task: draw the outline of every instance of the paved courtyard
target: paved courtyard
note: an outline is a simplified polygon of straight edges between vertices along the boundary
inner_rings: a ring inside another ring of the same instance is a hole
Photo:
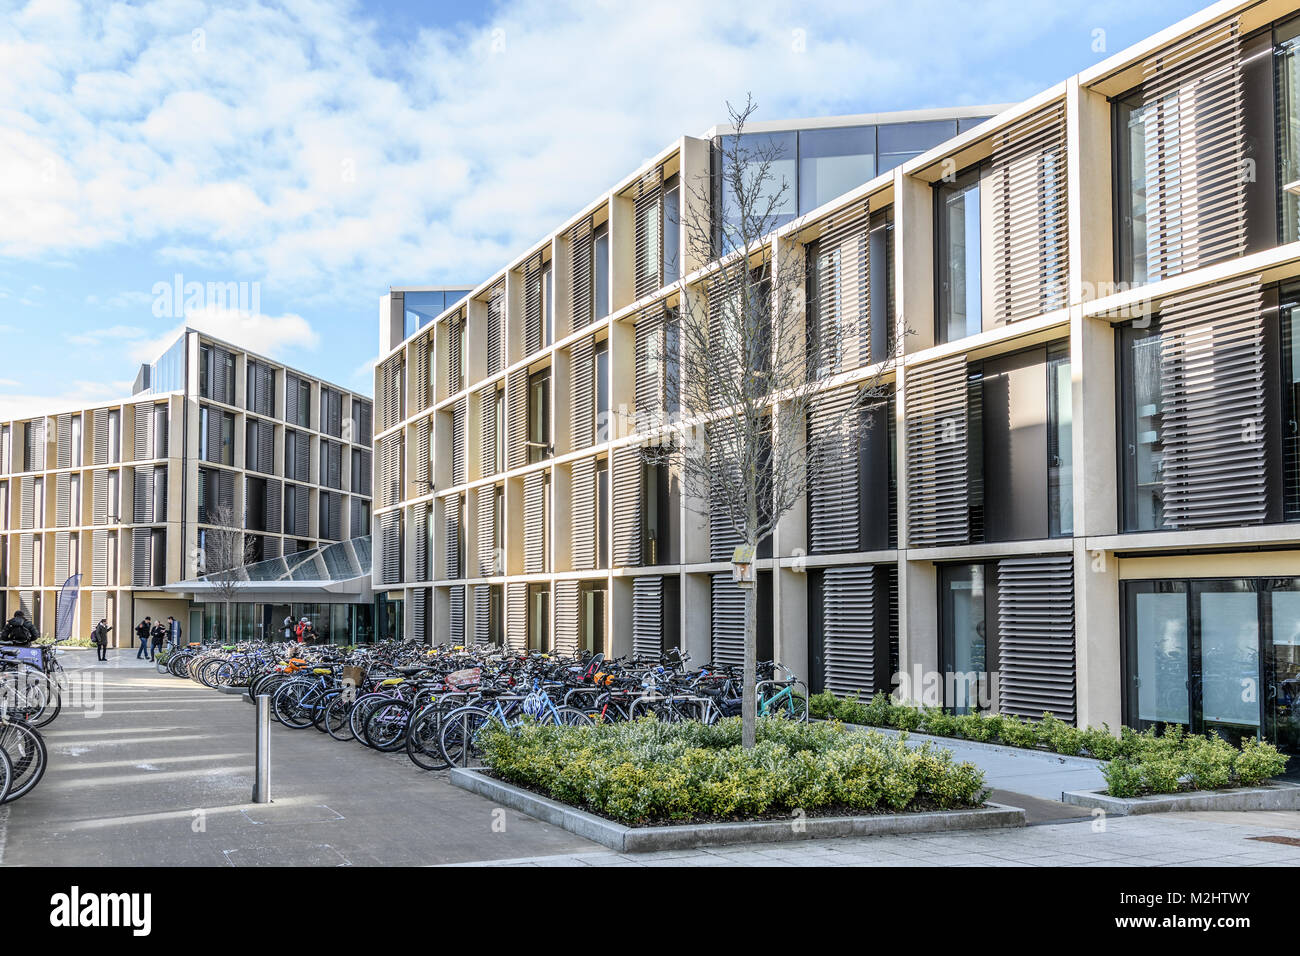
[[[450,786],[444,773],[419,772],[403,755],[383,755],[309,730],[291,731],[273,724],[273,805],[251,805],[254,709],[240,699],[157,674],[127,650],[101,666],[89,655],[70,654],[67,661],[102,671],[102,714],[92,718],[70,708],[45,730],[51,766],[35,792],[0,809],[0,864],[101,866],[398,865],[650,866],[725,865],[1001,866],[1300,865],[1300,840],[1300,813],[1184,813],[1098,820],[1053,798],[1062,790],[1085,785],[1095,770],[1046,758],[1000,758],[958,745],[958,756],[984,764],[997,801],[1025,807],[1031,825],[1023,829],[855,838],[650,854],[622,855]]]

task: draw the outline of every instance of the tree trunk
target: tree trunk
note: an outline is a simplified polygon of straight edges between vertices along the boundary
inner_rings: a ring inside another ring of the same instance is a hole
[[[757,584],[756,580],[745,587],[744,661],[743,670],[742,713],[742,746],[746,749],[753,748],[756,743],[756,626]]]

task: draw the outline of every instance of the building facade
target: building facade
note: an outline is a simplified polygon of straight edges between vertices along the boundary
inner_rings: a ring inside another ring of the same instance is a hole
[[[894,690],[913,700],[1118,727],[1173,723],[1300,748],[1300,454],[1296,453],[1300,365],[1300,64],[1296,60],[1300,5],[1223,2],[811,208],[800,207],[769,237],[765,257],[804,256],[813,277],[805,303],[809,334],[831,322],[852,345],[826,373],[821,404],[796,423],[774,402],[773,427],[804,429],[808,442],[831,440],[817,419],[881,375],[888,393],[864,410],[872,426],[777,527],[758,565],[759,651],[835,692]],[[677,343],[665,333],[674,310],[708,310],[713,270],[691,257],[681,222],[725,214],[680,185],[716,174],[718,140],[683,136],[425,327],[384,354],[376,369],[375,587],[405,602],[408,634],[431,640],[501,640],[510,646],[631,653],[681,645],[697,662],[740,660],[742,594],[730,579],[731,535],[682,498],[678,477],[643,457],[645,411],[662,405]],[[394,328],[392,295],[381,300],[381,327]]]
[[[251,561],[294,553],[369,532],[373,411],[370,399],[188,328],[155,362],[141,368],[132,398],[45,416],[0,422],[0,610],[6,617],[23,607],[45,636],[54,636],[57,593],[68,576],[83,575],[72,633],[83,638],[101,617],[107,618],[119,647],[133,643],[132,624],[147,615],[179,618],[190,635],[207,634],[201,611],[163,588],[171,583],[201,576],[207,569],[213,523],[223,512],[249,533]]]

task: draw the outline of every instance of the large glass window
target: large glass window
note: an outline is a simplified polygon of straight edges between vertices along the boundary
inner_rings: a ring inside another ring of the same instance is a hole
[[[596,442],[603,442],[609,440],[610,428],[610,384],[608,339],[596,344],[592,360],[595,385]]]
[[[679,280],[681,273],[680,232],[680,188],[678,176],[674,174],[665,184],[663,212],[663,263],[664,285],[670,285]]]
[[[1145,115],[1140,93],[1117,102],[1115,108],[1116,173],[1117,259],[1117,279],[1132,286],[1147,282],[1146,175],[1146,148]]]
[[[961,174],[952,183],[941,183],[936,187],[938,308],[938,342],[951,342],[980,332],[982,328],[981,238],[979,169]]]
[[[871,179],[875,173],[875,128],[870,126],[801,130],[798,135],[799,163],[798,191],[799,195],[798,212],[802,215],[848,192]]]
[[[529,584],[528,589],[528,649],[532,651],[545,652],[550,650],[550,586],[545,584]]]
[[[1161,339],[1156,321],[1149,319],[1143,323],[1125,326],[1120,331],[1121,403],[1121,469],[1123,484],[1123,526],[1126,531],[1159,529],[1164,526],[1163,502],[1162,387],[1160,369]]]
[[[932,121],[883,125],[879,127],[877,136],[878,150],[877,172],[886,172],[957,134],[957,122],[953,120]]]
[[[608,521],[610,498],[608,459],[600,459],[596,465],[596,514],[594,523],[597,547],[597,568],[609,568],[609,528]],[[580,521],[582,516],[577,516]]]
[[[1049,348],[1047,372],[1048,396],[1048,486],[1049,532],[1050,536],[1069,536],[1073,529],[1072,393],[1071,363],[1067,345]]]
[[[610,291],[610,252],[608,224],[602,224],[596,228],[593,241],[594,277],[593,289],[594,299],[594,319],[598,320],[608,315],[611,310]]]
[[[944,685],[945,707],[958,714],[967,713],[991,702],[982,699],[982,688],[987,687],[989,676],[993,669],[993,649],[989,638],[986,579],[986,567],[982,564],[943,566],[940,570],[941,666],[945,676]]]
[[[528,448],[530,462],[538,462],[550,457],[550,370],[546,369],[529,376],[529,429]]]
[[[747,180],[750,190],[758,186],[751,215],[768,213],[770,201],[779,199],[771,209],[770,221],[764,223],[770,231],[792,220],[798,212],[798,149],[797,134],[791,130],[782,132],[744,134],[740,139],[740,149],[748,153],[748,167],[740,172]],[[721,246],[723,252],[736,247],[741,225],[732,178],[730,159],[736,137],[722,137],[720,154],[721,170],[721,208],[723,212]],[[768,177],[763,184],[751,182],[757,168],[766,158]]]
[[[1275,94],[1277,102],[1277,141],[1280,208],[1281,242],[1291,242],[1300,239],[1300,18],[1277,28],[1275,38]]]

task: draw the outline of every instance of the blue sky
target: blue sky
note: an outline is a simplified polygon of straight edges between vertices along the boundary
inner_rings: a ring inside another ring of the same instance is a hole
[[[366,393],[377,346],[377,301],[391,284],[477,282],[678,135],[701,133],[725,116],[724,102],[752,92],[760,106],[756,119],[1018,101],[1197,11],[1201,1],[907,2],[728,0],[627,3],[614,0],[499,0],[493,3],[305,0],[212,4],[194,0],[134,3],[0,2],[0,418],[128,394],[137,362],[154,357],[183,319],[154,290],[175,283],[242,283],[260,310],[207,309],[187,321]]]

